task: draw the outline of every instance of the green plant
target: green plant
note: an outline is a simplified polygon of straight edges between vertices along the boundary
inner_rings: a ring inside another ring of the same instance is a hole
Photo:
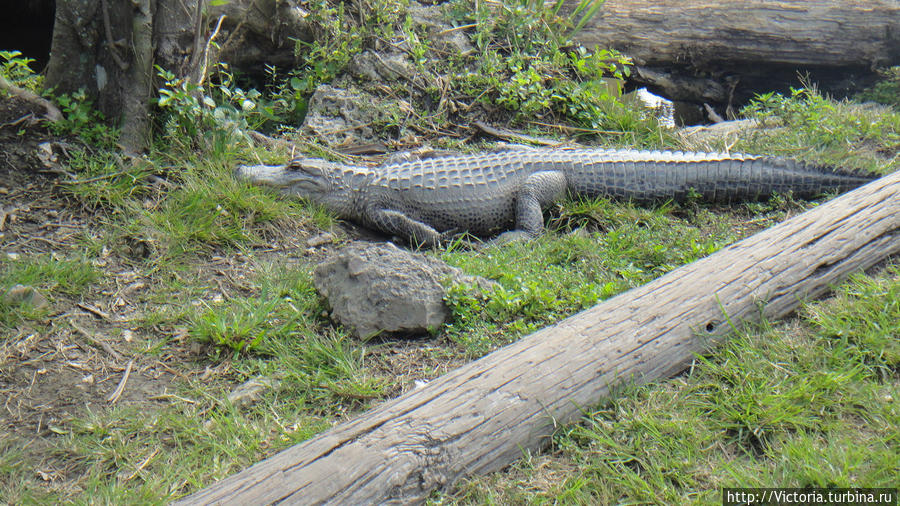
[[[256,107],[254,100],[259,94],[254,89],[247,93],[238,88],[231,89],[226,85],[219,86],[219,91],[225,90],[221,95],[226,100],[217,100],[208,94],[205,88],[186,77],[178,78],[171,72],[157,67],[158,76],[164,81],[164,86],[159,91],[160,97],[157,101],[158,107],[167,113],[163,135],[169,140],[175,142],[186,139],[193,144],[212,136],[230,138],[240,135],[248,126],[246,117],[243,113]]]
[[[857,99],[862,100],[871,101],[900,108],[900,66],[894,66],[880,71],[882,79],[872,87],[863,91],[856,96]]]
[[[629,59],[616,51],[599,49],[591,51],[572,44],[571,38],[597,12],[602,2],[583,1],[569,18],[558,16],[562,2],[550,4],[535,0],[493,3],[467,0],[461,0],[452,4],[451,13],[458,21],[472,24],[475,29],[472,39],[481,53],[476,64],[479,68],[473,72],[465,58],[457,60],[455,78],[450,84],[459,92],[476,97],[481,101],[497,105],[513,113],[518,120],[561,117],[581,126],[595,129],[604,127],[612,110],[624,106],[617,102],[619,86],[610,85],[628,74]]]
[[[63,119],[50,123],[50,127],[56,135],[76,135],[86,143],[98,147],[108,149],[113,148],[118,137],[118,129],[108,126],[105,116],[95,108],[93,102],[83,89],[82,89],[70,95],[66,94],[56,96],[54,100],[63,114]]]
[[[195,339],[231,349],[237,352],[246,352],[257,348],[264,339],[273,334],[280,332],[284,323],[279,324],[271,321],[273,311],[279,303],[278,299],[263,292],[260,296],[249,299],[234,301],[224,307],[217,307],[207,306],[207,310],[194,320],[191,330],[191,336]]]
[[[74,149],[69,152],[67,163],[69,169],[75,173],[77,182],[63,184],[67,191],[78,198],[89,207],[96,208],[107,206],[119,207],[128,205],[129,200],[146,194],[147,190],[146,180],[153,173],[151,164],[138,162],[128,164],[111,151],[89,152],[83,149]]]
[[[12,260],[8,258],[0,257],[0,293],[4,291],[14,284],[20,284],[32,286],[53,293],[60,293],[72,296],[81,296],[90,285],[98,280],[100,274],[88,259],[81,257],[69,258],[47,255],[33,255]]]
[[[794,157],[798,151],[817,162],[841,167],[889,170],[887,163],[874,164],[871,156],[866,156],[869,151],[890,155],[900,149],[900,112],[882,107],[828,99],[824,97],[813,87],[792,89],[789,96],[773,93],[761,94],[742,110],[746,116],[764,121],[784,124],[791,127],[775,136],[762,131],[741,140],[738,148],[774,154],[785,153]]]
[[[329,83],[344,70],[353,57],[373,45],[375,40],[391,40],[405,15],[407,1],[383,0],[353,4],[357,11],[352,15],[347,9],[349,4],[317,0],[308,4],[309,12],[307,19],[316,35],[312,41],[295,40],[295,55],[301,64],[287,73],[287,79],[277,86],[275,96],[296,104],[295,110],[305,112],[306,100],[320,84]]]
[[[12,83],[19,87],[28,89],[35,92],[40,92],[43,79],[30,68],[30,64],[34,62],[34,59],[23,56],[21,52],[13,50],[9,51],[5,50],[0,50],[0,77],[4,77]]]

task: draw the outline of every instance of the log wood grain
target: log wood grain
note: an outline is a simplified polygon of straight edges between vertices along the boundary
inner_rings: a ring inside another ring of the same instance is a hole
[[[426,387],[385,403],[355,419],[280,453],[183,500],[184,504],[340,503],[351,504],[422,502],[434,488],[448,487],[464,476],[498,470],[522,455],[523,450],[535,450],[547,444],[556,426],[578,419],[582,407],[592,406],[610,396],[612,388],[624,381],[646,382],[678,373],[699,353],[705,352],[728,333],[732,322],[779,318],[795,310],[802,300],[816,298],[850,273],[871,266],[900,251],[900,171],[841,196],[644,285],[613,298],[432,381]]]
[[[748,0],[737,2],[729,0],[607,0],[600,12],[576,37],[578,43],[619,49],[633,57],[638,64],[651,66],[681,64],[702,67],[718,61],[738,65],[746,62],[837,67],[874,67],[900,64],[900,3],[895,0]],[[570,9],[579,2],[568,0]]]

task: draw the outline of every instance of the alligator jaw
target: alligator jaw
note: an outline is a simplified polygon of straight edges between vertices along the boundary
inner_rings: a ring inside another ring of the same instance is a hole
[[[294,173],[288,170],[286,165],[278,165],[274,166],[264,165],[240,165],[235,170],[235,177],[240,180],[244,180],[253,184],[267,186],[283,190],[289,189],[293,183],[300,179],[303,179],[302,175]]]

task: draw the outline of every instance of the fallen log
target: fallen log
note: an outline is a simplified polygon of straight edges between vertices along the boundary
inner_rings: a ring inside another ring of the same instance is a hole
[[[599,12],[576,36],[576,41],[582,45],[617,49],[632,57],[639,69],[631,78],[671,99],[719,104],[742,103],[754,93],[775,90],[786,91],[788,86],[799,86],[798,73],[808,73],[823,91],[848,95],[876,77],[875,68],[900,64],[900,4],[895,0],[750,0],[738,2],[730,0],[607,0]],[[572,10],[579,2],[568,0],[567,7]]]
[[[900,176],[898,172],[875,181],[642,286],[611,299],[432,381],[425,387],[384,404],[342,425],[282,452],[183,500],[183,504],[212,503],[257,504],[279,502],[314,504],[327,502],[352,504],[422,502],[435,488],[448,487],[464,476],[498,470],[522,455],[523,450],[536,450],[548,443],[557,424],[575,421],[581,414],[581,407],[594,405],[610,395],[612,388],[624,381],[646,382],[674,374],[728,333],[733,322],[779,318],[793,311],[802,300],[818,297],[848,274],[871,266],[900,251]]]

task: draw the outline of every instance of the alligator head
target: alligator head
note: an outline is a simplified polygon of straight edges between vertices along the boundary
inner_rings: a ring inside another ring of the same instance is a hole
[[[363,167],[349,166],[318,159],[301,157],[292,160],[284,165],[240,165],[235,170],[236,177],[256,185],[271,187],[285,194],[307,199],[322,205],[339,214],[345,214],[354,203],[354,197],[369,181],[372,174],[371,170]]]

